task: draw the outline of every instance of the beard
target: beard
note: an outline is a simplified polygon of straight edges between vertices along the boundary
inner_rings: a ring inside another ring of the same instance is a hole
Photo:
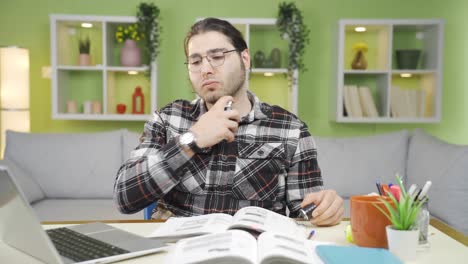
[[[233,72],[228,76],[227,80],[217,91],[210,93],[205,96],[199,93],[197,93],[205,102],[205,103],[213,105],[217,102],[217,100],[224,96],[228,95],[234,97],[239,93],[244,85],[246,78],[246,71],[245,66],[240,59],[240,72],[238,73],[237,71]],[[192,87],[196,92],[196,90],[192,82]]]

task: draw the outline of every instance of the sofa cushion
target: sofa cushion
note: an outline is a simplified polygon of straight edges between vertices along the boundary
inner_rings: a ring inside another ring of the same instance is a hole
[[[5,166],[9,169],[9,171],[16,181],[29,203],[31,203],[43,199],[45,196],[40,186],[30,175],[32,175],[32,172],[27,172],[22,168],[12,161],[6,158],[4,160],[0,160],[0,165]]]
[[[123,161],[125,161],[130,158],[130,153],[138,146],[140,142],[140,138],[141,134],[125,130],[123,134]]]
[[[325,189],[335,189],[341,197],[348,198],[353,195],[359,195],[366,194],[377,191],[375,183],[377,180],[383,183],[395,182],[395,172],[404,175],[406,170],[406,164],[408,140],[408,131],[404,130],[403,131],[373,136],[341,138],[334,138],[314,137],[316,142],[318,153],[318,160],[322,173]]]
[[[428,193],[429,201],[429,209],[432,215],[433,215],[467,235],[468,229],[468,146],[455,145],[447,143],[417,129],[414,132],[410,140],[409,148],[408,167],[408,184],[416,183],[420,187],[424,185],[427,180],[432,181],[432,186]]]
[[[34,176],[34,180],[39,184],[46,197],[51,198],[112,198],[114,181],[117,171],[121,164],[122,158],[122,131],[80,134],[45,134],[23,133],[8,131],[6,142],[5,157],[14,162],[30,174]]]
[[[117,209],[113,200],[111,199],[46,199],[32,205],[40,221],[65,221],[88,220],[140,220],[144,219],[143,215],[143,211],[129,215],[120,213]]]

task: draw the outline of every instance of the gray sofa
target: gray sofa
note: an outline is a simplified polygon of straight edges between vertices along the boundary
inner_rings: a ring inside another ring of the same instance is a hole
[[[26,195],[42,221],[68,220],[143,219],[143,212],[127,216],[118,212],[112,199],[112,189],[117,170],[138,143],[139,134],[122,130],[108,132],[84,134],[36,134],[8,132],[4,162],[13,171]],[[375,180],[386,183],[395,181],[395,173],[402,175],[406,185],[415,183],[421,186],[428,180],[432,181],[433,185],[429,192],[429,208],[432,215],[466,234],[468,233],[468,146],[450,145],[419,130],[412,132],[402,131],[374,136],[343,138],[334,138],[314,137],[317,145],[319,164],[321,168],[325,187],[335,189],[345,200],[346,216],[349,216],[349,196],[376,192]]]
[[[46,134],[7,132],[4,158],[0,163],[9,167],[16,179],[41,221],[94,220],[108,220],[143,219],[143,212],[131,215],[126,215],[119,212],[112,199],[114,181],[118,169],[131,151],[138,143],[138,134],[129,132],[126,129],[108,132],[75,134]]]

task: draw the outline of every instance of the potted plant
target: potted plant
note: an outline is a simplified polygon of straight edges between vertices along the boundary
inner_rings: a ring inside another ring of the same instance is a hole
[[[392,225],[387,226],[386,228],[389,250],[403,260],[408,261],[414,260],[416,256],[416,249],[418,244],[419,232],[417,224],[417,219],[419,211],[428,198],[424,197],[423,199],[416,199],[412,195],[407,193],[403,185],[401,178],[397,174],[396,178],[401,192],[398,200],[393,194],[389,192],[386,194],[390,198],[394,205],[393,207],[389,202],[382,198],[380,199],[388,211],[387,212],[381,208],[377,207],[390,221]]]
[[[90,53],[90,41],[89,37],[84,38],[86,39],[80,39],[79,42],[79,65],[82,66],[87,66],[91,64]]]
[[[144,49],[147,54],[147,59],[146,64],[150,66],[150,73],[152,68],[151,62],[155,61],[157,56],[159,52],[160,40],[160,34],[162,30],[159,21],[160,9],[153,3],[140,3],[138,7],[137,15],[137,19],[140,31],[145,38],[144,41],[145,42]]]
[[[141,53],[140,49],[137,44],[137,41],[141,40],[145,36],[140,31],[137,23],[133,24],[122,25],[118,26],[115,33],[115,37],[118,43],[124,43],[124,45],[120,51],[120,63],[122,66],[133,67],[137,67],[141,65]]]
[[[302,13],[293,2],[289,3],[282,2],[279,6],[278,18],[276,23],[283,39],[288,40],[289,50],[288,75],[293,84],[297,82],[293,76],[293,71],[297,69],[305,72],[306,69],[302,58],[304,54],[306,45],[309,43],[309,35],[310,31],[304,23]]]

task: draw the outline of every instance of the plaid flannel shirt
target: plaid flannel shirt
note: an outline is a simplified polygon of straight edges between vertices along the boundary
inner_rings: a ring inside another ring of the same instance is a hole
[[[168,209],[171,214],[178,216],[189,216],[212,213],[221,213],[234,214],[238,209],[248,206],[258,206],[286,215],[286,205],[289,209],[291,217],[297,217],[303,197],[308,193],[322,190],[322,180],[317,161],[317,155],[315,143],[305,124],[294,115],[279,107],[260,102],[256,96],[248,91],[249,98],[253,106],[251,112],[241,119],[234,141],[230,143],[223,141],[211,147],[207,153],[199,153],[190,158],[186,155],[178,141],[179,136],[187,131],[207,110],[202,99],[193,101],[177,100],[155,113],[154,118],[145,124],[142,141],[131,154],[130,158],[119,168],[114,188],[114,199],[122,213],[134,213],[158,200],[158,210]]]

